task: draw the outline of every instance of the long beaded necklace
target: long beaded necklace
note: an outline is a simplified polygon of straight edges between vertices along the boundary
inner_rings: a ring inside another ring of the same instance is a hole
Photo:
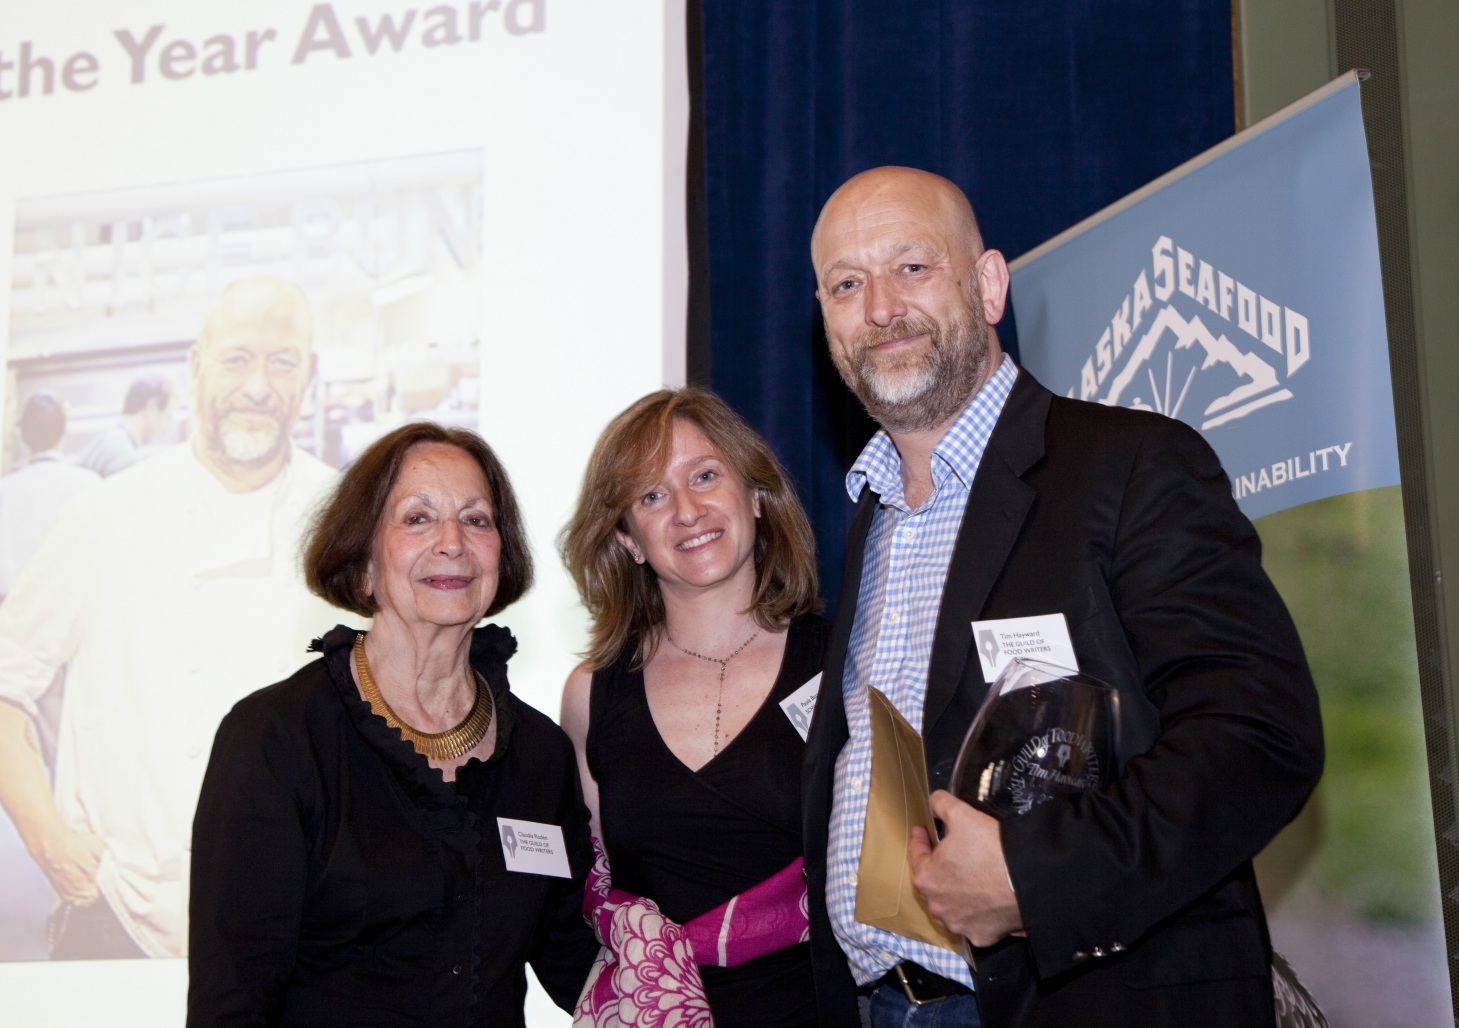
[[[419,731],[400,719],[383,697],[370,672],[364,644],[365,634],[357,634],[353,654],[362,692],[374,713],[384,718],[389,726],[399,731],[403,738],[411,744],[417,753],[431,760],[443,761],[454,760],[472,751],[485,736],[493,718],[494,706],[490,690],[478,671],[472,668],[477,690],[471,709],[463,720],[454,727],[438,733],[427,733]]]
[[[665,635],[672,645],[687,655],[709,662],[718,664],[720,668],[718,679],[718,693],[712,752],[712,756],[717,756],[721,725],[724,682],[728,663],[759,636],[761,629],[757,627],[750,637],[726,657],[720,658],[701,654],[686,648],[676,642],[666,631]]]

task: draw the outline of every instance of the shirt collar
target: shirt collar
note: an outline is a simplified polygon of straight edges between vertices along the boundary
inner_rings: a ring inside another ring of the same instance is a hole
[[[933,449],[934,477],[939,481],[949,472],[958,476],[965,488],[970,486],[995,424],[1018,373],[1016,363],[1005,355],[998,368],[959,415]],[[867,444],[847,474],[845,483],[848,494],[856,502],[867,486],[884,499],[900,498],[902,489],[900,474],[901,457],[890,437],[884,429],[879,429]]]

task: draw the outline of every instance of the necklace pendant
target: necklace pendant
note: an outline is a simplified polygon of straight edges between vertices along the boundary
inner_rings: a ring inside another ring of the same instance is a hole
[[[724,681],[729,662],[747,647],[760,633],[761,629],[757,627],[751,635],[726,657],[720,658],[702,654],[688,649],[679,644],[670,636],[665,627],[665,636],[672,645],[687,655],[719,665],[718,692],[714,730],[712,741],[712,759],[718,755],[722,715]]]

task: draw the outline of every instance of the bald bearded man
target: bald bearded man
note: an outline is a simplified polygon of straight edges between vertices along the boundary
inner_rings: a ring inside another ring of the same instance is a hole
[[[1271,1025],[1274,1021],[1269,940],[1250,859],[1297,812],[1321,773],[1322,741],[1316,695],[1291,618],[1260,567],[1257,534],[1237,509],[1216,456],[1191,428],[1162,416],[1055,397],[1002,353],[994,327],[1004,312],[1009,274],[1001,254],[984,246],[971,206],[955,184],[912,168],[878,168],[852,178],[827,201],[812,237],[812,256],[830,353],[844,380],[882,427],[847,475],[848,490],[857,505],[840,605],[809,745],[804,786],[813,943],[824,1022],[854,1023],[857,993],[872,1025]],[[1101,793],[1053,800],[1002,824],[944,792],[959,746],[987,691],[973,634],[975,620],[1064,614],[1080,668],[1117,688],[1124,718],[1117,780]],[[935,918],[977,946],[976,972],[957,955],[855,921],[857,876],[870,766],[868,688],[880,688],[923,735],[934,812],[945,828],[935,846],[918,828],[908,843],[914,883]]]
[[[214,733],[222,715],[261,682],[282,679],[300,662],[317,627],[339,614],[305,589],[297,569],[299,537],[315,504],[336,478],[331,468],[293,446],[292,435],[314,367],[311,312],[302,290],[278,279],[256,278],[234,283],[216,299],[189,354],[194,430],[190,440],[107,479],[64,508],[0,609],[0,797],[30,854],[50,881],[57,900],[49,937],[52,959],[185,955],[191,820]],[[43,768],[34,721],[37,697],[62,665],[68,666],[53,787]]]

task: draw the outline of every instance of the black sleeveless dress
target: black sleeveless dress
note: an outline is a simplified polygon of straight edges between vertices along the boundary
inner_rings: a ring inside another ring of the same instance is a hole
[[[642,671],[630,672],[635,640],[615,662],[593,675],[586,751],[589,768],[598,785],[601,823],[615,887],[654,899],[665,914],[681,925],[778,872],[802,853],[800,778],[804,743],[778,703],[820,672],[830,624],[815,616],[795,620],[789,628],[781,669],[768,697],[744,729],[696,773],[674,755],[657,731],[645,695]],[[814,1025],[816,1018],[809,945],[802,943],[732,968],[700,967],[717,1028]]]

